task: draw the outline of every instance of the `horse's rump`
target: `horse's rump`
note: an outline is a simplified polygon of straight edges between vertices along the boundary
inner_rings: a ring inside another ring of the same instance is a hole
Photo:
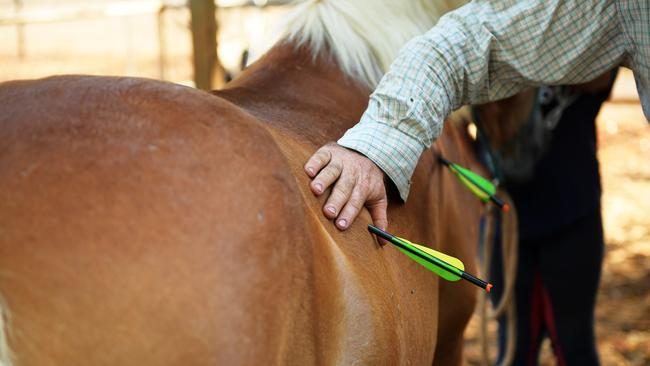
[[[231,104],[205,93],[158,82],[133,79],[67,77],[1,85],[0,98],[8,103],[0,117],[0,287],[12,312],[12,342],[19,364],[46,364],[54,360],[67,364],[205,364],[269,360],[285,364],[286,348],[296,347],[312,355],[314,331],[304,319],[312,317],[313,258],[307,240],[304,213],[297,187],[286,163],[269,134],[255,120]]]

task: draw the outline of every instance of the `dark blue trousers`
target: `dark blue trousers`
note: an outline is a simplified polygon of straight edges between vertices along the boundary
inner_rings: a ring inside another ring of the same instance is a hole
[[[516,320],[516,344],[513,365],[536,365],[541,343],[544,337],[549,337],[559,365],[583,365],[587,366],[599,364],[595,343],[594,322],[594,310],[603,257],[604,244],[600,210],[596,210],[562,230],[534,240],[521,240],[518,249],[519,260],[515,284]],[[501,257],[500,248],[496,247],[493,257],[491,277],[494,283],[494,297],[498,299],[502,288]],[[505,347],[506,328],[503,317],[499,323],[500,357]]]
[[[519,260],[515,284],[516,318],[516,348],[513,365],[536,365],[540,346],[545,336],[550,338],[559,365],[593,366],[599,364],[594,332],[594,309],[603,258],[604,244],[600,208],[600,178],[596,151],[597,144],[595,119],[602,104],[607,98],[611,89],[611,87],[596,94],[583,94],[565,111],[553,134],[550,147],[540,162],[531,181],[521,184],[506,184],[518,211],[520,241],[518,248]],[[495,285],[493,299],[498,300],[502,286],[501,266],[499,248],[495,245],[497,251],[493,256],[491,279]],[[501,354],[505,346],[506,329],[501,318],[499,332]]]

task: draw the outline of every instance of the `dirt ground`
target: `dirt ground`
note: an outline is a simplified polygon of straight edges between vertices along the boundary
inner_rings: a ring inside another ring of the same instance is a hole
[[[630,72],[623,70],[616,85],[613,101],[607,103],[598,118],[599,153],[604,190],[603,207],[607,251],[597,307],[597,335],[602,365],[650,365],[650,213],[650,130],[641,111]],[[160,78],[159,52],[155,18],[148,14],[123,18],[99,19],[32,25],[24,27],[25,41],[23,58],[18,56],[18,29],[14,26],[0,26],[0,81],[42,77],[55,74],[70,73],[126,75]],[[220,55],[226,67],[237,68],[243,48],[252,47],[258,54],[264,47],[264,40],[281,10],[267,13],[255,8],[244,11],[230,10],[221,13],[222,26]],[[191,85],[191,43],[188,30],[189,16],[187,10],[174,10],[165,15],[166,61],[163,67],[165,79]],[[474,318],[467,333],[466,362],[471,365],[479,365],[480,351],[477,340],[477,322]],[[25,0],[26,8],[38,8],[45,5],[71,3],[63,0]],[[0,17],[13,10],[12,0],[0,0]],[[542,355],[543,365],[553,365],[551,352],[547,344]],[[106,3],[107,0],[89,0],[84,3]]]

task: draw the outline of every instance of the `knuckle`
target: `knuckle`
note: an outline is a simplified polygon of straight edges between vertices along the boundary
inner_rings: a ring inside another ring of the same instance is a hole
[[[360,155],[359,158],[360,164],[362,164],[364,168],[370,170],[374,165],[374,164],[371,160],[366,157],[362,155]]]
[[[319,173],[318,177],[321,181],[322,180],[328,181],[331,175],[329,167],[326,167]]]
[[[355,216],[363,207],[364,207],[366,195],[357,187],[352,194],[347,204],[352,211]]]
[[[370,177],[366,176],[362,176],[358,181],[358,187],[363,190],[367,192],[371,185],[370,182]]]
[[[327,161],[331,156],[331,152],[323,147],[324,148],[321,148],[312,156],[316,159],[320,161]]]
[[[356,199],[354,200],[350,200],[348,203],[350,207],[352,210],[352,212],[357,213],[362,209],[364,204],[363,200],[360,200]]]
[[[339,172],[341,172],[343,169],[343,165],[340,161],[336,160],[337,161],[332,161],[329,166],[333,169]]]
[[[314,160],[318,165],[322,165],[321,166],[327,162],[326,158],[321,154],[318,154],[314,156]]]
[[[381,185],[374,185],[370,191],[369,189],[369,195],[371,195],[373,199],[383,204],[387,204],[386,197],[386,192],[385,188]]]
[[[369,196],[370,191],[368,186],[366,185],[360,184],[354,189],[356,189],[358,197],[360,197],[357,199],[365,200],[365,198]]]
[[[356,185],[354,181],[349,179],[345,179],[347,180],[342,181],[341,188],[341,192],[347,196],[351,196],[350,195],[353,191]]]
[[[324,165],[324,161],[318,156],[314,156],[310,162],[311,163],[315,164],[321,167]]]
[[[385,186],[383,174],[378,176],[375,176],[370,178],[368,184],[372,187],[373,191],[384,192],[385,192]]]
[[[388,201],[386,196],[384,195],[380,195],[376,197],[370,197],[368,198],[368,202],[365,204],[370,208],[376,208],[381,209],[385,212],[387,208],[388,204]]]
[[[340,170],[335,167],[336,166],[329,165],[323,172],[328,181],[332,182],[338,178],[340,174]]]
[[[322,169],[317,178],[324,183],[328,185],[332,183],[337,179],[339,174],[337,170],[333,168],[329,165]]]
[[[332,199],[342,204],[349,200],[353,187],[343,184],[338,184],[334,189],[332,193]]]
[[[339,205],[342,205],[347,199],[348,195],[347,195],[345,190],[340,187],[334,189],[331,195],[331,200]]]

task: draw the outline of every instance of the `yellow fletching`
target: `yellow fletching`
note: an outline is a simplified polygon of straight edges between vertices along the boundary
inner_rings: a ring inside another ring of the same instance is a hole
[[[453,266],[459,269],[464,271],[465,268],[463,262],[459,260],[459,259],[443,253],[427,247],[417,244],[411,242],[402,238],[398,238],[404,241],[425,252]]]
[[[457,176],[464,184],[469,189],[481,200],[485,202],[489,201],[489,195],[484,192],[478,188],[473,183],[463,176],[459,174],[456,174]]]

